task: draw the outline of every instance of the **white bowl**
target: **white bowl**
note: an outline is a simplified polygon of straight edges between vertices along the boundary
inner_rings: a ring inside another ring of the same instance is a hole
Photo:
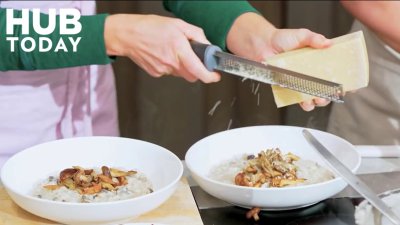
[[[390,220],[369,203],[367,200],[363,200],[356,208],[355,213],[355,220],[357,225],[394,225]],[[393,210],[396,215],[400,216],[400,189],[393,189],[395,190],[390,190],[383,193],[378,196]]]
[[[15,155],[6,162],[1,171],[1,179],[10,197],[22,208],[36,215],[65,224],[110,224],[128,220],[156,208],[169,198],[174,192],[183,173],[183,167],[179,158],[165,148],[146,142],[127,138],[109,137],[83,137],[55,141],[46,143],[29,148]],[[31,196],[32,189],[41,181],[52,175],[59,173],[63,169],[73,166],[80,166],[87,168],[99,167],[104,166],[133,169],[144,173],[153,185],[154,192],[146,195],[130,199],[110,202],[94,203],[71,203],[50,201]]]
[[[211,169],[222,162],[230,160],[234,157],[246,153],[256,154],[262,150],[279,147],[282,152],[291,152],[301,157],[301,158],[315,161],[326,168],[329,168],[320,156],[308,143],[304,138],[302,134],[303,128],[286,126],[255,126],[224,131],[207,137],[194,144],[188,151],[185,157],[185,161],[192,176],[202,189],[214,196],[218,198],[233,204],[249,208],[254,207],[259,207],[265,210],[285,210],[303,207],[319,202],[332,196],[344,189],[347,185],[343,179],[338,177],[328,181],[320,183],[302,186],[278,188],[255,188],[238,186],[220,182],[209,178],[209,174]],[[329,133],[308,129],[315,135],[317,139],[339,158],[346,166],[354,172],[357,170],[361,162],[361,157],[352,145],[348,142]]]

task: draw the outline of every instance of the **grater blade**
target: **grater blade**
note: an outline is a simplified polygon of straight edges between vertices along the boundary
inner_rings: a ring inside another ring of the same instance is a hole
[[[299,73],[274,66],[260,63],[253,61],[227,53],[217,51],[213,54],[217,59],[217,65],[215,69],[231,74],[250,79],[273,85],[275,85],[314,96],[324,98],[334,102],[343,103],[343,86],[340,84],[309,76]]]

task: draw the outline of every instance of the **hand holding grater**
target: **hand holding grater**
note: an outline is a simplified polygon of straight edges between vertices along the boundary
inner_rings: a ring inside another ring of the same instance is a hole
[[[201,60],[209,71],[219,71],[249,79],[254,80],[273,85],[277,85],[281,87],[308,94],[314,96],[323,98],[332,101],[342,103],[343,101],[343,88],[341,84],[336,83],[313,77],[303,74],[278,67],[253,61],[224,52],[217,46],[213,45],[209,45],[191,41],[192,48],[196,54]]]

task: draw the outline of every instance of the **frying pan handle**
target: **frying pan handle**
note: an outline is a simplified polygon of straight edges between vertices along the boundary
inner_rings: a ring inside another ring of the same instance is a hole
[[[194,41],[190,41],[191,46],[194,52],[199,58],[203,63],[207,69],[207,70],[212,71],[217,67],[218,63],[218,59],[214,55],[215,52],[221,52],[222,50],[218,46],[205,44]]]

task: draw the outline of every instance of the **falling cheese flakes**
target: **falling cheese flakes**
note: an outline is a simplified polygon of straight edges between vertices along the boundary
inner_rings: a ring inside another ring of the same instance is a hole
[[[208,114],[209,116],[213,116],[214,113],[217,108],[221,103],[223,101],[220,100],[218,101],[217,101],[213,107],[211,109]]]

